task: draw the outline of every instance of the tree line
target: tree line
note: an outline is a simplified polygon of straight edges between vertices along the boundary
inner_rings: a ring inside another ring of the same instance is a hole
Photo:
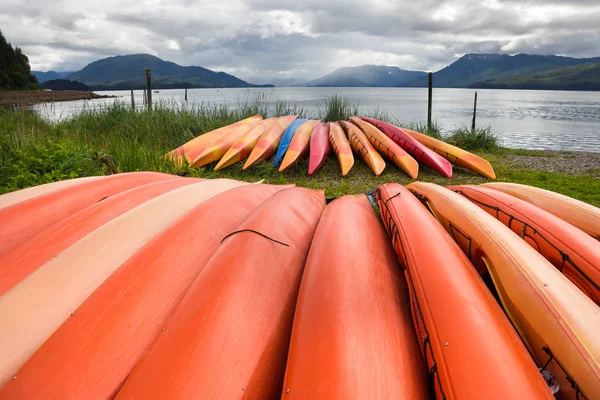
[[[0,89],[8,90],[29,89],[38,89],[39,85],[37,79],[31,73],[28,57],[22,51],[19,47],[13,48],[11,44],[6,40],[0,30]]]

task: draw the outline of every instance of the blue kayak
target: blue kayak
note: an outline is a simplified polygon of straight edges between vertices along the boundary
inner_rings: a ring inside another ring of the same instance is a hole
[[[297,119],[290,124],[285,131],[283,135],[278,148],[276,154],[273,165],[277,167],[280,165],[287,150],[296,131],[307,119]]]

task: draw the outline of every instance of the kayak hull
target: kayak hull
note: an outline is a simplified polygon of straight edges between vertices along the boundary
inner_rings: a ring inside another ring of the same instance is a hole
[[[483,186],[507,193],[530,203],[560,218],[583,231],[594,238],[600,241],[600,209],[584,202],[574,199],[570,197],[546,190],[530,186],[511,183],[497,182],[484,184]]]
[[[431,214],[407,189],[398,184],[384,184],[377,189],[376,196],[383,220],[405,274],[410,294],[412,315],[422,353],[430,372],[429,381],[434,382],[435,398],[456,399],[554,399],[527,350],[494,298],[460,248]],[[501,365],[501,368],[489,368],[493,365]],[[435,252],[430,248],[434,242]]]
[[[365,135],[376,149],[404,171],[413,179],[417,179],[418,176],[419,166],[416,160],[382,132],[369,123],[357,117],[351,117],[350,121],[363,131]]]
[[[190,287],[173,313],[157,340],[134,369],[116,399],[179,399],[238,398],[247,396],[258,399],[276,398],[281,389],[295,305],[307,252],[325,203],[323,193],[301,188],[292,188],[278,192],[265,201],[236,228],[225,237],[222,244]]]
[[[296,119],[288,126],[284,132],[277,149],[273,164],[274,167],[279,167],[291,143],[292,139],[296,132],[308,119]]]
[[[447,178],[452,178],[452,165],[445,159],[422,144],[400,128],[386,122],[371,118],[360,118],[371,124],[380,130],[397,144],[410,154],[419,162],[438,172]]]
[[[333,151],[336,155],[341,168],[342,176],[346,176],[354,164],[354,159],[350,145],[346,136],[342,128],[338,122],[330,123],[329,136],[329,140]]]
[[[376,176],[380,175],[386,167],[386,163],[383,159],[371,144],[363,132],[355,125],[346,121],[340,121],[345,130],[350,142],[350,144],[355,153],[360,155],[368,166],[369,166]]]
[[[219,161],[215,167],[215,171],[225,168],[247,158],[265,131],[272,125],[274,121],[266,121],[263,123],[255,126],[234,143],[227,151]]]
[[[327,158],[332,152],[332,148],[329,139],[329,123],[319,123],[314,129],[310,141],[309,162],[308,173],[309,177],[319,170],[325,162]]]
[[[279,172],[282,172],[288,169],[302,157],[308,153],[310,140],[314,128],[321,121],[315,120],[308,120],[298,128],[292,139],[283,159],[279,168]]]
[[[406,128],[402,128],[403,130],[415,139],[452,163],[460,167],[470,170],[490,179],[497,179],[493,168],[488,161],[472,153],[429,136]]]
[[[366,197],[362,195],[340,197],[327,206],[319,223],[308,257],[297,303],[283,390],[282,399],[351,399],[355,398],[374,399],[392,398],[405,399],[427,399],[427,377],[414,334],[407,306],[409,302],[405,282],[399,270],[391,246],[379,221]]]
[[[243,219],[270,196],[287,187],[264,185],[247,185],[224,192],[201,204],[162,232],[139,251],[110,276],[43,345],[16,374],[18,379],[10,381],[0,392],[0,399],[17,399],[42,400],[51,398],[85,400],[113,398],[137,363],[161,331],[178,302],[219,246],[222,238],[239,226]]]
[[[242,170],[246,170],[256,162],[263,161],[275,154],[285,130],[298,116],[293,115],[279,118],[278,121],[265,131],[250,154],[243,167]]]
[[[485,271],[490,277],[507,314],[539,367],[550,371],[560,384],[559,399],[577,399],[579,389],[588,399],[597,398],[600,382],[600,343],[597,339],[597,333],[600,329],[600,313],[597,305],[527,243],[496,219],[462,196],[438,185],[416,182],[407,187],[429,206],[433,213],[469,257],[476,269]]]

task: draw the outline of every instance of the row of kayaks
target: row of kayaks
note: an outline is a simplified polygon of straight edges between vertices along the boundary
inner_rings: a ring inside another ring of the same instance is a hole
[[[0,196],[0,264],[0,399],[235,399],[239,398],[280,399],[590,399],[600,399],[600,209],[574,199],[530,186],[505,183],[444,187],[427,183],[381,185],[374,194],[382,218],[378,218],[365,195],[341,197],[326,205],[323,192],[288,186],[251,184],[225,179],[205,180],[141,172],[58,182]]]
[[[274,156],[273,165],[282,172],[288,169],[304,156],[309,155],[308,175],[312,175],[321,168],[329,155],[334,152],[339,162],[342,175],[346,176],[354,164],[355,156],[360,156],[376,175],[380,175],[386,167],[386,160],[393,163],[413,179],[417,179],[420,163],[448,178],[452,177],[452,164],[468,169],[491,179],[495,179],[495,173],[488,161],[471,153],[429,136],[376,119],[352,117],[347,121],[329,123],[308,119],[299,119],[295,116],[276,117],[263,120],[261,116],[255,116],[204,134],[193,139],[168,154],[178,165],[184,161],[195,168],[216,162],[215,171],[245,160],[243,171],[256,163]]]

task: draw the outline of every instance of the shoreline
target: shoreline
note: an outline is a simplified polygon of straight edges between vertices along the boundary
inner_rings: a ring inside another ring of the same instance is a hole
[[[0,107],[9,108],[16,108],[21,109],[35,104],[67,101],[100,99],[105,98],[114,98],[117,96],[106,95],[102,95],[89,91],[84,91],[67,90],[63,91],[0,91]]]

